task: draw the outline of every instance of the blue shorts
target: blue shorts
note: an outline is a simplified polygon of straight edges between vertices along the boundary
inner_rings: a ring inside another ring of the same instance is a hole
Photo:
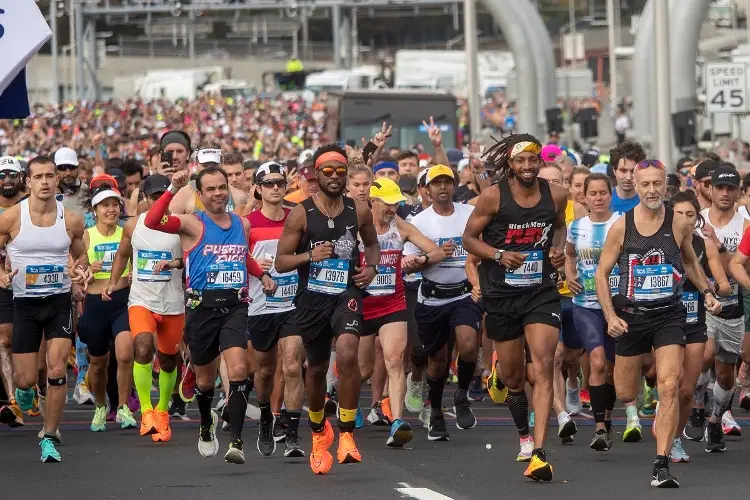
[[[482,311],[478,304],[473,301],[472,297],[468,296],[439,306],[426,305],[422,303],[417,304],[415,315],[417,323],[419,339],[425,355],[432,356],[441,350],[443,346],[448,345],[452,332],[459,326],[468,326],[479,332],[481,327]]]
[[[561,302],[562,318],[559,339],[567,349],[584,349],[585,346],[578,332],[574,318],[574,312],[572,299],[568,297],[561,297]]]
[[[591,352],[598,347],[603,347],[605,352],[605,358],[613,363],[615,359],[615,346],[614,339],[607,334],[607,324],[601,310],[573,305],[571,313],[580,339],[587,352]]]

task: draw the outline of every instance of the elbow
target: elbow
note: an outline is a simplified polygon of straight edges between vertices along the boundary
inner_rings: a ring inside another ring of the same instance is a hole
[[[286,261],[287,259],[283,256],[277,254],[276,258],[274,260],[274,267],[277,273],[286,273],[294,270],[290,267]]]

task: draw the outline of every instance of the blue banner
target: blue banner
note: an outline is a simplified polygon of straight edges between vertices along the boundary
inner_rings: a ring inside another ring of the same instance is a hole
[[[25,69],[23,69],[0,96],[0,119],[24,119],[28,117],[30,113],[30,109],[26,81]]]

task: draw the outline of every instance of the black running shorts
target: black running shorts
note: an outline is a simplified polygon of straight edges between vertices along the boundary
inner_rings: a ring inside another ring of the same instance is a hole
[[[104,302],[100,294],[88,294],[85,299],[82,314],[78,321],[78,333],[82,342],[86,344],[89,354],[93,357],[99,357],[106,356],[110,351],[111,340],[123,332],[129,332],[130,328],[128,313],[128,306],[129,288],[125,288],[112,293],[111,301]]]
[[[617,356],[627,357],[650,353],[654,349],[668,345],[686,345],[685,327],[686,323],[686,309],[679,303],[675,305],[646,312],[631,313],[616,309],[616,314],[628,324],[628,331],[615,339],[615,352]]]
[[[482,311],[479,305],[469,296],[438,306],[427,305],[419,303],[416,309],[416,317],[418,328],[419,339],[425,355],[430,356],[435,354],[448,344],[451,333],[459,326],[469,326],[479,332],[481,327]]]
[[[487,312],[485,319],[485,325],[488,339],[499,342],[515,340],[523,336],[525,326],[532,324],[545,324],[559,329],[561,325],[561,299],[556,287],[545,287],[543,288],[535,288],[522,292],[517,295],[504,297],[485,297],[484,301]]]
[[[251,343],[254,350],[261,352],[268,352],[273,349],[279,341],[281,327],[291,316],[293,310],[283,312],[249,316],[248,319],[247,340]]]
[[[374,318],[368,320],[364,320],[363,336],[378,335],[381,328],[387,324],[401,322],[407,322],[407,329],[408,327],[408,313],[406,308],[402,310],[390,313]]]
[[[222,351],[235,347],[246,349],[247,313],[247,304],[243,303],[229,308],[200,308],[186,310],[185,333],[185,340],[189,348],[191,361],[195,366],[203,366],[207,365],[217,358]]]
[[[14,312],[13,293],[11,288],[0,288],[0,324],[13,324]]]
[[[72,301],[70,292],[41,297],[28,297],[14,298],[13,341],[12,352],[17,354],[38,353],[43,336],[46,340],[57,338],[67,339],[72,342],[74,338],[74,332],[72,322]]]

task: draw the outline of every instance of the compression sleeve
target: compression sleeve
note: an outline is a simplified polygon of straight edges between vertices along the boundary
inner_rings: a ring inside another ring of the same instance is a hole
[[[246,258],[246,267],[249,274],[254,277],[260,279],[264,271],[255,260],[249,252]]]
[[[745,256],[750,256],[750,226],[744,233],[740,242],[738,246],[738,251]]]
[[[170,203],[174,196],[170,191],[166,191],[154,204],[148,211],[144,220],[145,226],[151,229],[174,234],[178,233],[181,227],[181,222],[178,216],[165,215],[168,209]]]

